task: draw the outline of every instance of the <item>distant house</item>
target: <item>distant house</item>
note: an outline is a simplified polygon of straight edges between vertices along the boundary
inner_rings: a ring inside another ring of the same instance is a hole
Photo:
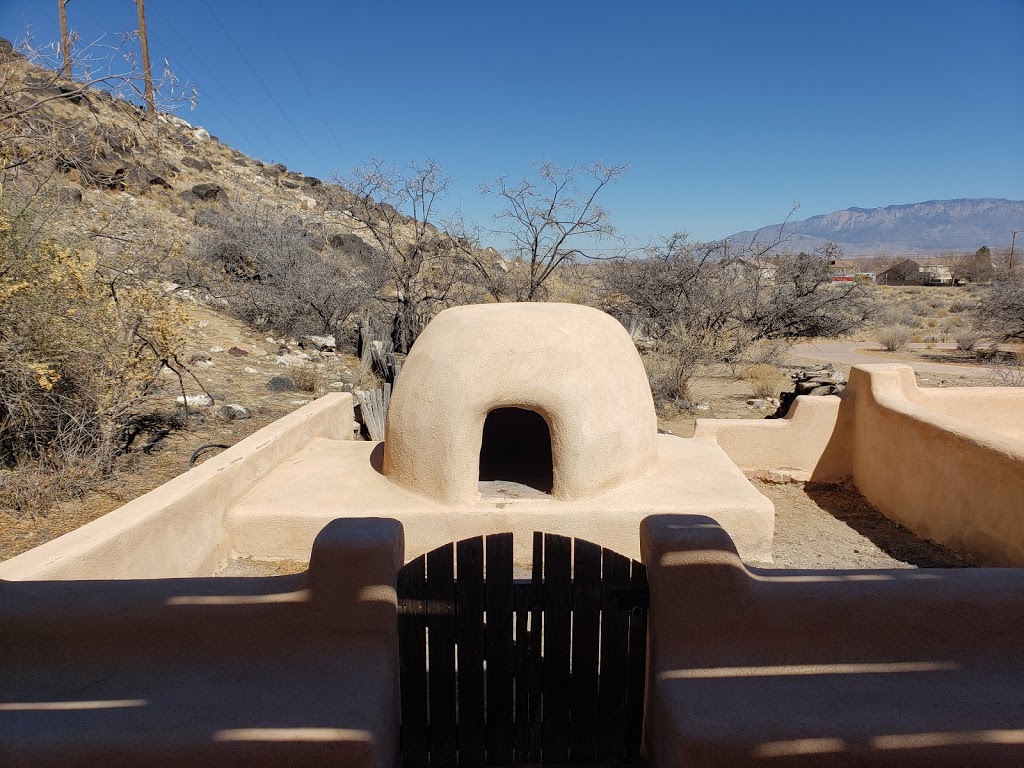
[[[737,259],[728,266],[727,270],[737,277],[764,282],[771,282],[775,280],[777,269],[777,265],[771,261],[760,259]]]
[[[887,285],[953,285],[953,276],[949,267],[941,264],[922,264],[910,258],[899,262],[888,269],[878,274],[877,283]]]

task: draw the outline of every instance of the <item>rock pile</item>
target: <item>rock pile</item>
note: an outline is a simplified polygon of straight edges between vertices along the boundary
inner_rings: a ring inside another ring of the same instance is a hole
[[[831,363],[825,363],[798,371],[790,375],[794,382],[793,391],[780,393],[779,404],[776,412],[765,418],[783,418],[788,412],[791,405],[798,396],[807,395],[818,396],[839,394],[845,385],[845,379],[834,367]]]

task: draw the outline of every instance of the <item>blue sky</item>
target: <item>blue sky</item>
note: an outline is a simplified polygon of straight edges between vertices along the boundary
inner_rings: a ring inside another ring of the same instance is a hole
[[[641,240],[683,230],[706,240],[780,221],[798,203],[797,220],[851,206],[870,207],[958,197],[1024,197],[1024,0],[656,3],[562,2],[279,2],[275,0],[147,0],[147,21],[154,64],[167,56],[177,75],[200,90],[198,108],[177,113],[252,156],[325,178],[371,155],[399,163],[433,157],[455,179],[449,206],[486,226],[494,204],[478,195],[478,186],[504,173],[513,178],[529,173],[531,161],[630,163],[631,169],[603,199],[620,231]],[[86,41],[136,28],[133,0],[70,0],[69,23]],[[4,0],[0,6],[0,35],[19,41],[30,28],[37,44],[57,40],[57,0]]]

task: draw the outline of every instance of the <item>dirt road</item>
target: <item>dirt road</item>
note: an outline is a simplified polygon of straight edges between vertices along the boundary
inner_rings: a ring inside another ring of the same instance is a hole
[[[985,371],[977,366],[928,362],[912,359],[897,352],[885,352],[880,344],[873,342],[821,341],[817,342],[796,344],[791,351],[794,355],[808,359],[848,365],[888,363],[898,363],[911,366],[916,372],[941,375],[976,375]],[[931,349],[955,349],[957,345],[949,343],[932,344]],[[909,344],[908,349],[928,349],[925,344]]]

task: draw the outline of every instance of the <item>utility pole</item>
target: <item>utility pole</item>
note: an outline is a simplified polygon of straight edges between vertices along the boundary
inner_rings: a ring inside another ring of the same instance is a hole
[[[57,0],[59,16],[61,40],[61,47],[63,62],[61,73],[65,78],[71,78],[72,74],[72,69],[70,51],[70,40],[67,23],[66,9],[66,5],[69,0]]]
[[[1009,269],[1012,270],[1013,268],[1013,261],[1015,241],[1016,234],[1018,233],[1018,230],[1012,230],[1012,235],[1010,252],[1009,257]]]
[[[152,72],[150,62],[144,7],[144,0],[136,0],[138,16],[140,43],[142,56],[145,97],[148,112],[151,116],[156,114],[155,99],[152,78]]]

